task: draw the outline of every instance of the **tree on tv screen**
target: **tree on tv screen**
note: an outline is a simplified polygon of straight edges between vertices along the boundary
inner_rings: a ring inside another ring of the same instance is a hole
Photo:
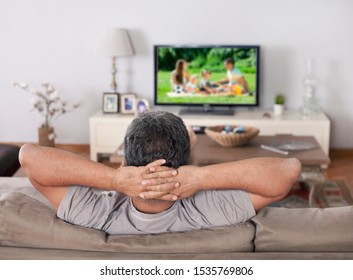
[[[188,68],[191,70],[198,71],[201,69],[206,69],[215,72],[220,72],[224,71],[223,61],[228,58],[232,57],[235,61],[236,67],[240,69],[244,73],[256,73],[256,49],[252,48],[166,48],[158,48],[158,70],[167,71],[171,71],[175,69],[175,64],[178,59],[185,59],[188,63]]]

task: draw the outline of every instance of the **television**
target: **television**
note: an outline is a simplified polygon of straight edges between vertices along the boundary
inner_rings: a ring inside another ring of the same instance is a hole
[[[228,106],[232,108],[236,106],[246,106],[251,107],[259,105],[259,70],[260,46],[230,45],[206,45],[189,46],[161,45],[154,45],[155,74],[155,96],[154,101],[155,105],[169,105],[188,106],[189,110],[182,110],[185,113],[189,112],[193,113],[201,110],[190,110],[189,108],[201,108],[203,112],[210,112],[217,106]]]

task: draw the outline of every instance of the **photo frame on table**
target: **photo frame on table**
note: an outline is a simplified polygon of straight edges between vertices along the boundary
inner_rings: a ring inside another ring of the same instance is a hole
[[[145,112],[145,111],[149,111],[150,107],[149,108],[149,103],[147,99],[138,99],[137,102],[137,113],[139,114]]]
[[[127,114],[132,114],[136,113],[136,107],[137,99],[135,94],[120,94],[120,113]]]
[[[117,93],[103,93],[103,105],[102,107],[103,113],[119,113],[119,102],[120,104],[119,94]]]

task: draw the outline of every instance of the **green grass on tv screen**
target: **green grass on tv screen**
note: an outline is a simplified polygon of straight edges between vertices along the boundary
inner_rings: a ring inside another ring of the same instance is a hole
[[[171,72],[159,71],[158,74],[158,103],[162,103],[169,104],[167,103],[184,104],[226,104],[233,105],[240,104],[249,105],[256,104],[256,95],[250,96],[200,96],[178,97],[168,97],[166,93],[171,92]],[[255,82],[256,78],[255,74],[243,74],[248,83],[251,92],[255,92]],[[225,73],[213,73],[211,78],[215,78],[215,80],[224,78]],[[192,76],[193,72],[189,71]]]

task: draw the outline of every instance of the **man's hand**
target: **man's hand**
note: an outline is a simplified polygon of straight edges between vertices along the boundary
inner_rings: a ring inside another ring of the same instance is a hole
[[[196,166],[189,165],[187,166],[181,166],[178,170],[178,175],[176,176],[176,180],[180,183],[180,187],[172,191],[172,194],[176,195],[179,199],[190,197],[200,190],[202,189],[202,187],[198,182],[198,178],[200,174],[200,172],[199,172],[201,168]]]
[[[198,191],[202,189],[201,185],[197,182],[198,177],[200,173],[200,167],[190,165],[188,166],[183,166],[178,168],[178,172],[177,176],[172,179],[179,184],[179,187],[172,189],[169,193],[162,196],[156,197],[153,192],[142,192],[140,196],[145,199],[150,199],[157,198],[161,200],[175,200],[190,197]],[[156,184],[158,182],[153,179],[148,179],[145,183],[151,186]]]
[[[131,197],[136,197],[140,196],[141,198],[150,199],[177,200],[177,196],[171,193],[181,185],[175,179],[178,173],[178,171],[172,168],[162,166],[167,161],[163,160],[157,160],[144,167],[122,167],[117,170],[115,182],[116,190],[125,194]]]

